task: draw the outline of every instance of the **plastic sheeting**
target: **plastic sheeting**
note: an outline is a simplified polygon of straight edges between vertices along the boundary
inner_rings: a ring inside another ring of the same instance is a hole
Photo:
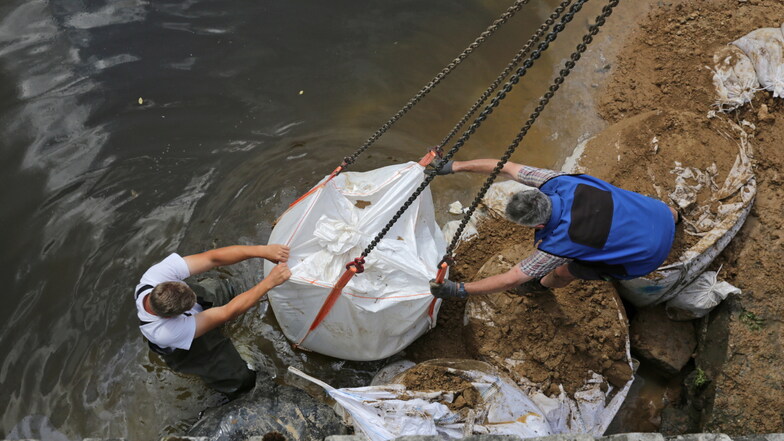
[[[391,384],[365,387],[335,389],[292,368],[291,371],[321,385],[338,404],[350,414],[352,424],[372,441],[385,441],[408,435],[433,435],[456,439],[475,434],[513,435],[522,438],[546,436],[553,433],[542,412],[513,381],[499,373],[488,364],[472,360],[431,360],[422,364],[443,366],[472,384],[482,397],[481,403],[469,410],[452,411],[445,403],[451,403],[454,398],[454,391],[419,392],[406,390],[405,386],[395,383],[401,376],[394,377]]]
[[[303,339],[335,283],[346,270],[345,265],[357,257],[423,180],[424,167],[414,162],[363,172],[345,172],[330,180],[326,178],[306,197],[294,205],[280,217],[268,242],[287,244],[291,248],[289,262],[292,274],[289,281],[269,292],[269,301],[286,337],[296,343]],[[428,313],[434,300],[429,290],[429,280],[435,277],[437,265],[445,251],[446,245],[435,220],[431,194],[427,188],[412,204],[366,259],[365,272],[352,278],[325,319],[301,344],[302,348],[348,360],[374,360],[387,357],[401,350],[434,325],[440,302],[434,302],[432,318]],[[271,271],[273,264],[266,262],[265,271]]]

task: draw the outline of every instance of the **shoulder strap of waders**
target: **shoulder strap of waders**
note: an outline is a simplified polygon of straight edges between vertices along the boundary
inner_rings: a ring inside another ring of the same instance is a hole
[[[171,348],[163,348],[153,343],[146,338],[143,340],[147,341],[149,348],[154,352],[160,355],[166,355],[170,354],[175,351]],[[148,284],[141,287],[137,290],[135,294],[135,298],[138,299],[139,295],[143,292],[154,288],[153,286]],[[139,327],[153,322],[146,322],[148,321],[139,320]]]
[[[143,292],[155,288],[151,285],[147,284],[148,285],[144,285],[137,290],[135,294],[135,299],[138,299],[139,295]]]

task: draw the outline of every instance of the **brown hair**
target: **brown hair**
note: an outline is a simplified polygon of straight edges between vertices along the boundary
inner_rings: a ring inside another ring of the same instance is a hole
[[[154,287],[150,295],[150,306],[155,315],[166,318],[173,317],[187,311],[193,307],[196,302],[196,295],[188,285],[182,282],[163,282]]]

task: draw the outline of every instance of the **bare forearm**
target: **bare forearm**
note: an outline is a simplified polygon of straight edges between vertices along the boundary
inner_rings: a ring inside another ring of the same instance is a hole
[[[271,288],[270,284],[266,281],[262,281],[250,289],[236,296],[228,303],[225,306],[228,311],[230,316],[229,319],[233,319],[243,314],[256,304]]]
[[[531,277],[522,272],[516,267],[505,273],[483,279],[478,281],[466,283],[464,287],[467,292],[471,295],[476,294],[486,294],[506,291],[516,287],[532,279]]]
[[[214,266],[225,266],[234,264],[247,259],[257,257],[261,258],[265,257],[265,246],[262,245],[250,246],[235,245],[216,249],[206,252],[209,258]]]
[[[477,160],[461,161],[454,161],[452,168],[455,173],[460,172],[469,172],[489,174],[495,169],[499,161],[496,159],[475,159]],[[507,162],[501,170],[504,175],[510,178],[514,179],[518,170],[521,165],[511,162]]]

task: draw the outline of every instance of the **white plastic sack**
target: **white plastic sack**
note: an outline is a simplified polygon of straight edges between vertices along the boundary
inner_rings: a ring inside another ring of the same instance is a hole
[[[361,431],[372,441],[385,441],[408,435],[438,435],[444,438],[461,438],[475,434],[513,435],[522,438],[546,436],[553,433],[539,408],[510,380],[485,363],[472,360],[432,360],[424,363],[448,366],[466,365],[465,370],[458,367],[448,369],[470,382],[482,397],[482,403],[469,412],[454,412],[442,402],[451,403],[454,396],[453,391],[422,392],[406,390],[402,384],[391,384],[365,387],[336,389],[316,380],[339,405],[349,413],[354,426]],[[294,372],[311,380],[315,380],[290,367]]]
[[[346,172],[323,184],[283,214],[273,230],[268,243],[288,244],[291,248],[289,262],[292,273],[290,280],[269,292],[269,301],[286,337],[296,344],[304,337],[335,283],[346,270],[345,265],[357,257],[423,180],[424,167],[414,162],[386,167],[362,173]],[[374,360],[387,357],[403,349],[434,325],[440,302],[435,303],[432,317],[428,314],[433,298],[429,290],[429,280],[435,277],[437,264],[443,256],[446,246],[435,220],[431,194],[427,188],[408,209],[380,242],[366,260],[364,273],[358,274],[350,281],[325,319],[300,345],[306,349],[347,360]],[[265,262],[265,271],[269,272],[275,264]]]
[[[594,373],[581,389],[576,392],[573,399],[568,396],[562,387],[559,396],[549,397],[543,393],[538,385],[523,386],[531,399],[543,412],[554,433],[569,434],[584,433],[599,437],[604,433],[623,403],[633,382],[633,377],[616,393],[615,389],[610,385],[606,391],[602,389],[602,385],[608,383],[601,375]]]
[[[713,57],[712,79],[717,97],[716,104],[721,110],[726,111],[732,110],[752,100],[754,94],[760,87],[752,61],[741,49],[733,45],[727,45],[717,50]]]
[[[752,61],[759,83],[767,90],[772,91],[774,97],[784,97],[784,36],[780,28],[760,28],[742,37],[732,43],[743,51]]]
[[[703,317],[730,294],[740,294],[741,290],[724,281],[718,281],[717,277],[718,273],[714,271],[705,271],[691,283],[680,291],[676,297],[668,301],[666,305],[666,309],[668,316],[674,320],[689,320]]]

